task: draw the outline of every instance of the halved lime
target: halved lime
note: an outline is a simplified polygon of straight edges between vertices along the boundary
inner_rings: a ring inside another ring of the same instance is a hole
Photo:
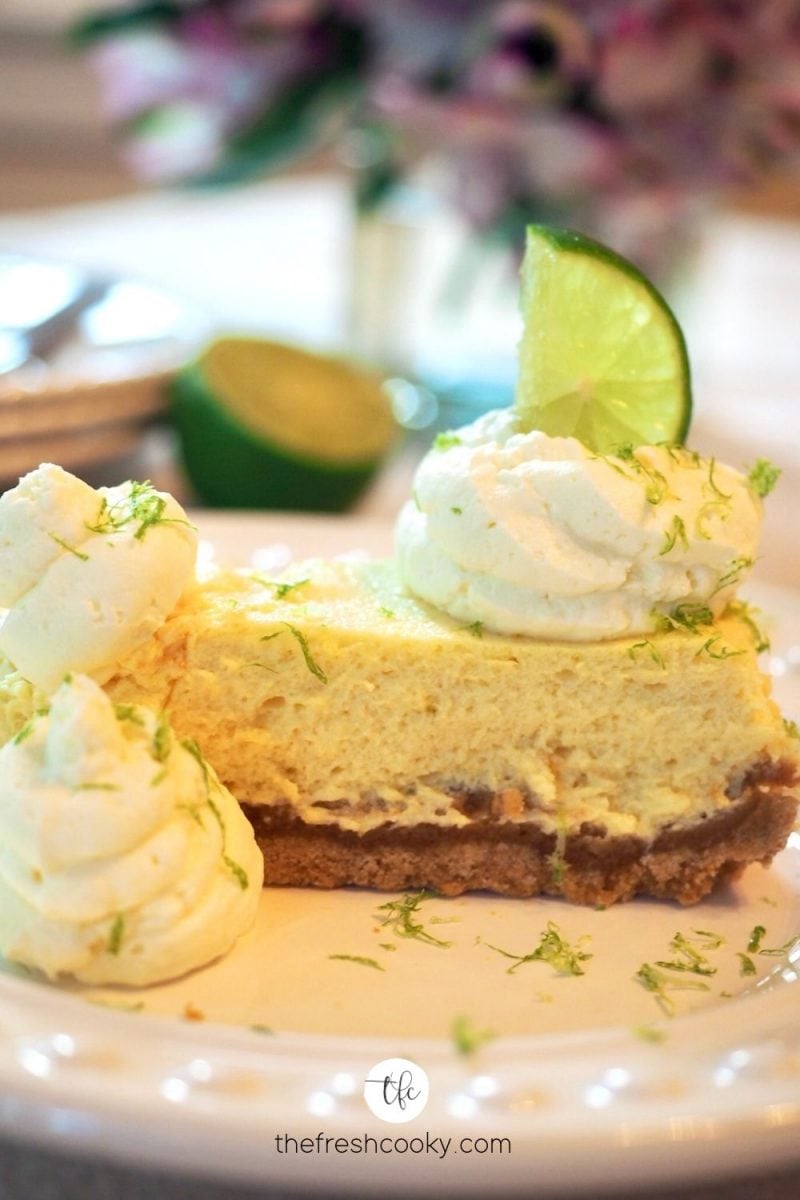
[[[340,359],[251,336],[230,336],[217,339],[175,377],[172,387],[172,411],[187,472],[200,499],[211,506],[336,511],[349,506],[368,482],[398,433],[380,377]]]
[[[520,345],[520,370],[515,407],[524,430],[539,429],[553,436],[574,436],[597,453],[608,453],[625,444],[682,443],[691,417],[691,381],[686,346],[679,325],[663,297],[635,266],[604,246],[575,232],[534,225],[528,227],[522,274],[522,305],[524,330]]]

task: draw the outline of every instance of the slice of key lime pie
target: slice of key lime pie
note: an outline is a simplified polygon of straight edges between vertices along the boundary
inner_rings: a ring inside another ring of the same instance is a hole
[[[692,903],[754,862],[767,863],[785,843],[797,810],[798,753],[756,662],[762,640],[750,611],[734,594],[755,560],[763,495],[774,478],[764,463],[747,476],[681,447],[689,410],[688,376],[681,334],[663,302],[635,270],[587,240],[533,229],[525,269],[525,330],[519,403],[438,440],[418,470],[412,499],[399,517],[395,560],[369,563],[309,561],[274,579],[249,570],[221,571],[188,588],[154,632],[102,663],[69,664],[98,678],[119,709],[133,704],[168,713],[177,740],[195,742],[243,807],[264,853],[266,883],[315,886],[428,887],[449,895],[480,888],[514,896],[559,894],[581,903],[606,904],[642,893]],[[7,733],[17,727],[50,684],[31,655],[27,671],[8,670],[4,685]]]

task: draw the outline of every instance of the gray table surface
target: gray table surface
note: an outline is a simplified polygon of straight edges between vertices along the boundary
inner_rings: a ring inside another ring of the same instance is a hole
[[[155,1172],[148,1172],[71,1157],[21,1145],[0,1139],[0,1200],[157,1200],[300,1200],[302,1194],[264,1187],[242,1187]],[[685,1184],[675,1189],[651,1189],[644,1184],[634,1192],[624,1193],[629,1198],[634,1195],[645,1200],[755,1200],[800,1200],[800,1170],[799,1166],[777,1174],[767,1170],[757,1177],[712,1183]],[[620,1192],[604,1193],[599,1189],[591,1193],[591,1200],[623,1200]],[[487,1171],[486,1181],[487,1191],[491,1190],[491,1172]],[[398,1195],[402,1195],[402,1179],[398,1177]],[[495,1192],[493,1200],[504,1200],[501,1192]],[[319,1200],[324,1194],[315,1192],[313,1200]],[[436,1200],[445,1194],[436,1192]]]

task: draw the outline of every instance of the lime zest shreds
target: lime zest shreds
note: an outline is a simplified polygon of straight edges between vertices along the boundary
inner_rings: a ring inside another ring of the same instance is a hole
[[[517,955],[487,942],[483,942],[487,947],[507,958],[515,960],[512,967],[507,968],[507,973],[512,974],[525,963],[539,961],[547,963],[560,975],[580,976],[585,974],[582,963],[594,957],[582,948],[582,944],[587,940],[587,936],[581,937],[574,946],[566,941],[553,921],[548,921],[546,929],[540,934],[540,941],[533,951],[523,955]]]
[[[144,721],[136,705],[130,704],[115,704],[114,708],[116,719],[121,722],[127,721],[140,726],[144,726]]]
[[[793,936],[780,946],[774,947],[763,947],[762,942],[767,930],[761,925],[756,925],[751,933],[747,948],[747,953],[771,957],[779,957],[787,955],[797,944],[800,939],[798,935]]]
[[[737,600],[729,602],[726,609],[726,615],[737,617],[746,625],[753,637],[756,653],[761,653],[770,650],[770,640],[760,627],[755,616],[761,615],[756,607],[744,601]]]
[[[746,652],[742,649],[733,649],[721,643],[721,639],[718,634],[706,640],[697,652],[695,657],[699,657],[703,653],[707,654],[710,658],[717,660],[723,660],[742,655]]]
[[[327,955],[328,959],[332,961],[344,961],[353,963],[381,971],[385,971],[385,967],[375,959],[370,957],[340,953]]]
[[[294,591],[309,583],[310,579],[306,578],[295,581],[277,581],[266,579],[258,575],[253,575],[254,580],[266,587],[272,588],[276,599],[280,600],[285,598]]]
[[[50,710],[49,706],[45,706],[35,711],[33,715],[24,723],[11,740],[13,745],[18,745],[24,742],[33,732],[38,718],[48,715]]]
[[[646,652],[652,661],[662,669],[666,669],[666,664],[662,656],[655,645],[648,639],[632,644],[627,651],[628,657],[635,661],[636,657],[638,651]]]
[[[716,459],[712,456],[709,460],[708,473],[708,477],[703,486],[704,489],[708,489],[720,500],[727,502],[732,500],[732,494],[723,492],[717,484],[714,478],[714,474],[716,467]]]
[[[228,855],[225,848],[227,835],[225,824],[221,813],[211,794],[212,784],[221,787],[212,776],[207,763],[194,739],[189,738],[182,740],[181,745],[196,761],[202,773],[206,792],[206,802],[218,825],[222,836],[222,848],[221,857],[223,862],[239,884],[243,891],[249,887],[249,878],[245,869]],[[198,820],[202,827],[202,820]]]
[[[165,516],[168,502],[166,497],[159,494],[150,481],[139,482],[131,481],[129,492],[110,504],[105,496],[101,498],[100,508],[94,524],[85,523],[88,531],[99,534],[108,534],[117,532],[130,524],[135,524],[134,539],[143,540],[148,530],[158,525],[179,524],[194,528],[191,522],[183,518]]]
[[[702,628],[713,625],[713,614],[709,606],[698,603],[685,602],[675,606],[668,614],[654,608],[651,614],[658,630],[664,632],[674,631],[695,632]]]
[[[723,522],[730,514],[730,504],[728,500],[719,499],[706,502],[699,509],[695,519],[695,535],[705,540],[711,540],[712,536],[707,527],[707,521],[716,513]]]
[[[649,963],[643,963],[634,976],[635,980],[641,984],[646,990],[652,992],[659,1006],[665,1014],[671,1017],[676,1014],[676,1004],[670,992],[674,990],[699,990],[706,991],[710,990],[709,986],[704,980],[671,975],[665,970]]]
[[[643,476],[646,482],[645,497],[652,506],[659,504],[670,495],[666,477],[654,467],[648,467],[637,456],[634,448],[629,442],[618,447],[615,452],[615,456],[628,464],[636,474]]]
[[[800,728],[796,722],[788,718],[784,718],[783,723],[784,729],[788,737],[795,739],[800,739]]]
[[[324,684],[328,684],[328,677],[324,671],[315,660],[312,655],[307,638],[297,627],[288,623],[284,623],[300,646],[306,666],[311,673]]]
[[[522,432],[538,429],[551,436],[574,436],[595,453],[611,453],[622,444],[680,444],[684,440],[691,413],[690,371],[683,335],[669,307],[650,282],[634,266],[604,246],[578,233],[533,225],[528,227],[522,275],[523,336],[520,345],[519,380],[515,407]],[[658,488],[648,497],[657,503]]]
[[[703,976],[715,975],[717,969],[702,951],[719,949],[724,940],[718,935],[698,930],[692,932],[700,937],[688,937],[678,931],[668,945],[676,956],[671,960],[656,960],[655,967],[666,970],[691,973]]]
[[[168,757],[172,747],[172,733],[167,713],[163,711],[158,714],[150,750],[151,756],[157,763],[164,763]]]
[[[467,1016],[461,1014],[454,1019],[451,1026],[451,1036],[456,1053],[469,1058],[487,1044],[495,1039],[497,1035],[491,1030],[478,1030]]]
[[[68,553],[84,562],[89,561],[90,557],[88,553],[81,551],[69,544],[64,539],[51,532],[48,535],[53,541]]]
[[[438,433],[435,437],[432,444],[433,449],[440,452],[454,447],[462,445],[462,439],[457,433],[450,431]]]
[[[484,634],[484,622],[478,620],[464,627],[464,631],[469,633],[476,638],[482,638]]]
[[[740,976],[754,976],[757,972],[756,966],[751,957],[743,952],[737,952],[737,956],[740,961]]]
[[[123,914],[117,914],[112,924],[107,946],[108,953],[115,956],[119,955],[124,934],[124,918]]]
[[[714,590],[711,594],[712,596],[729,586],[739,583],[742,573],[753,566],[754,560],[747,556],[741,556],[733,559],[727,569],[720,577],[718,582]]]
[[[382,927],[388,926],[396,936],[415,939],[440,948],[451,948],[452,942],[437,938],[426,930],[421,922],[416,920],[422,902],[431,896],[423,890],[415,893],[406,893],[400,899],[386,902],[378,907],[378,913],[387,913],[385,917],[378,918]]]
[[[237,881],[243,891],[248,890],[249,886],[249,878],[247,873],[244,868],[227,854],[223,852],[222,860],[228,869]],[[216,818],[224,830],[221,815],[213,801],[208,802]]]
[[[747,947],[748,953],[755,953],[760,951],[762,940],[766,933],[766,928],[762,925],[756,925],[751,932]]]
[[[666,1041],[668,1037],[667,1031],[661,1027],[650,1024],[640,1024],[631,1028],[632,1034],[640,1040],[647,1043],[656,1044],[660,1044]]]
[[[775,487],[783,471],[764,458],[758,458],[753,466],[749,471],[747,476],[749,487],[763,500]]]
[[[109,782],[101,781],[87,781],[76,785],[73,790],[77,792],[84,791],[104,791],[109,792],[122,790],[120,785]]]
[[[671,527],[666,531],[664,543],[658,555],[663,556],[670,553],[678,543],[684,551],[688,551],[689,545],[685,525],[682,519],[676,515],[673,519]]]

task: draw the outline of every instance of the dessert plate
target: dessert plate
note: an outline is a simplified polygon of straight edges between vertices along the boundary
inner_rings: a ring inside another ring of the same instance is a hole
[[[285,889],[264,892],[257,925],[223,961],[176,981],[144,990],[56,987],[6,966],[0,973],[0,1130],[9,1135],[69,1150],[264,1185],[355,1195],[402,1189],[405,1195],[454,1190],[478,1196],[490,1185],[507,1194],[540,1195],[630,1184],[721,1176],[800,1159],[800,835],[796,833],[769,871],[754,866],[738,885],[689,910],[643,900],[602,911],[575,908],[555,900],[513,901],[487,896],[423,899],[415,916],[430,938],[404,938],[385,904],[399,898],[365,891],[316,892]],[[386,553],[390,547],[390,527],[367,519],[199,513],[203,557],[275,570],[297,556]],[[794,594],[762,585],[748,593],[771,614],[773,649],[769,665],[786,715],[800,718],[800,607]],[[695,986],[658,998],[634,978],[642,964],[674,959],[678,932],[702,953],[707,975],[674,976]],[[548,962],[528,959],[551,921],[562,938],[585,953],[582,975],[559,975]],[[411,1091],[386,1091],[368,1107],[386,1059],[407,1059]],[[763,927],[757,950],[747,950],[756,926]]]

